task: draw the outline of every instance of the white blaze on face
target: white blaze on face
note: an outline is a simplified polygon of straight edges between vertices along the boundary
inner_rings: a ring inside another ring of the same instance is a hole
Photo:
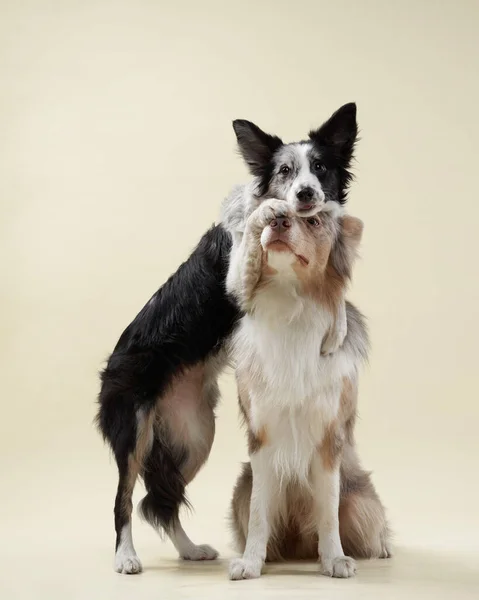
[[[320,206],[325,201],[325,196],[320,183],[316,175],[311,171],[311,158],[310,156],[311,144],[307,143],[303,144],[293,144],[295,160],[297,167],[297,173],[288,194],[287,201],[291,204],[297,206],[297,193],[304,188],[310,188],[314,190],[315,194],[313,200],[316,204],[315,209],[311,214],[315,214]]]

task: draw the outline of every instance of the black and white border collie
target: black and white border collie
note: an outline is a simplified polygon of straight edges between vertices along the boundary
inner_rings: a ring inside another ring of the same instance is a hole
[[[318,129],[310,132],[308,141],[286,144],[277,137],[267,134],[250,122],[239,119],[233,123],[239,147],[253,177],[252,182],[234,189],[223,205],[222,222],[207,231],[189,258],[152,297],[122,334],[102,373],[97,421],[103,437],[110,444],[118,466],[119,479],[114,511],[116,536],[115,570],[121,573],[139,573],[143,568],[133,545],[131,521],[133,490],[138,477],[142,477],[147,492],[140,505],[140,514],[156,529],[167,533],[182,558],[192,560],[216,559],[217,553],[211,546],[194,544],[182,528],[179,516],[180,505],[187,503],[185,488],[208,459],[215,433],[215,408],[219,398],[217,378],[227,363],[227,343],[242,312],[228,294],[225,285],[232,245],[240,243],[248,217],[264,199],[276,198],[286,202],[301,216],[313,215],[322,210],[338,212],[345,202],[351,177],[350,165],[357,136],[356,105],[351,103],[342,107]],[[342,301],[342,309],[323,339],[322,350],[324,354],[332,353],[341,345],[346,333],[346,317]]]

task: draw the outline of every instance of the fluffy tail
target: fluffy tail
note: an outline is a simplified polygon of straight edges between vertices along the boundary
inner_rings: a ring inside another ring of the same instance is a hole
[[[186,484],[180,470],[186,459],[186,450],[173,452],[167,443],[155,436],[151,449],[144,463],[144,471],[143,476],[147,494],[140,503],[139,510],[142,517],[154,527],[167,532],[178,518],[179,509],[183,505],[189,506],[185,491]]]

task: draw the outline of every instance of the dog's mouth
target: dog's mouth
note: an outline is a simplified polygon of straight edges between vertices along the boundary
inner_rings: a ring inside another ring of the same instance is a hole
[[[313,208],[315,208],[316,204],[317,203],[310,203],[306,204],[302,204],[301,207],[298,207],[297,212],[301,214],[301,213],[308,212]]]
[[[324,203],[319,201],[313,201],[315,202],[297,204],[295,208],[297,215],[303,218],[306,217],[312,216],[318,213],[323,207]]]
[[[309,266],[309,260],[303,255],[295,253],[288,243],[281,239],[277,239],[272,241],[267,245],[267,249],[273,249],[279,252],[289,252],[293,254],[299,261],[303,266]]]

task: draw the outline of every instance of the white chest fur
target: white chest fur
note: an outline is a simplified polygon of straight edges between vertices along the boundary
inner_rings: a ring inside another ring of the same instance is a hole
[[[287,297],[272,286],[261,294],[261,302],[256,304],[254,312],[243,317],[234,337],[234,354],[239,371],[246,373],[252,389],[262,398],[257,401],[267,404],[272,401],[275,407],[289,408],[303,406],[311,402],[315,402],[323,396],[331,386],[337,385],[343,377],[351,375],[355,368],[355,360],[342,349],[330,356],[321,356],[321,346],[323,338],[332,323],[332,316],[310,300],[297,297],[293,290]]]
[[[312,400],[300,407],[282,408],[277,408],[262,402],[258,402],[256,397],[252,397],[250,424],[253,431],[263,431],[265,436],[265,443],[262,449],[269,457],[268,461],[280,479],[289,480],[295,478],[305,483],[308,482],[310,465],[313,454],[322,440],[327,426],[337,414],[340,395],[340,386],[335,386],[314,401]]]
[[[311,301],[296,297],[293,290],[288,298],[272,287],[263,292],[253,314],[248,314],[243,318],[234,338],[234,353],[239,374],[247,383],[250,402],[249,424],[253,432],[266,431],[267,443],[265,450],[271,454],[271,462],[280,477],[297,477],[307,482],[311,458],[318,444],[322,441],[325,427],[337,416],[342,386],[343,377],[352,375],[356,367],[355,362],[346,352],[341,350],[330,356],[321,356],[320,352],[322,339],[331,323],[331,316]]]

